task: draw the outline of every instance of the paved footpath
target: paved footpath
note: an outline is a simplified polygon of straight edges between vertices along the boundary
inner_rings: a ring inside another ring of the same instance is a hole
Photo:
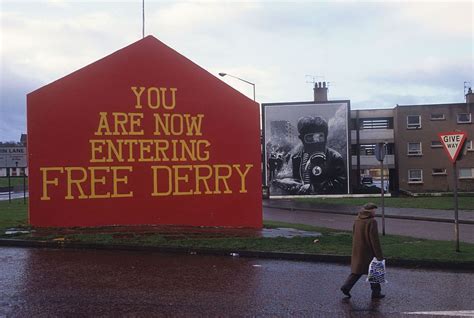
[[[314,203],[302,202],[289,199],[270,199],[263,202],[264,207],[269,207],[283,209],[307,211],[323,212],[354,215],[362,208],[359,206],[351,206]],[[401,208],[385,207],[385,216],[387,217],[413,219],[419,218],[420,219],[432,219],[432,221],[446,221],[451,222],[454,218],[454,210],[448,210],[417,209],[413,208]],[[464,210],[459,210],[459,221],[465,221],[469,224],[474,224],[474,211]],[[381,210],[380,207],[377,211],[380,216]],[[367,199],[369,202],[370,198]]]
[[[357,207],[339,206],[328,206],[309,207],[301,205],[292,204],[289,200],[266,200],[264,203],[264,219],[270,221],[277,221],[312,225],[351,231]],[[398,218],[386,218],[385,221],[386,234],[400,235],[433,240],[454,240],[454,224],[449,222],[448,213],[453,214],[453,211],[435,211],[436,219],[430,215],[424,220],[424,215],[427,215],[427,210],[417,209],[404,209],[401,211],[395,211],[398,209],[391,208],[390,211],[396,214]],[[474,224],[471,220],[473,212],[463,211],[463,218],[470,224],[459,224],[460,242],[474,243]],[[402,214],[408,210],[414,213],[410,216],[418,216],[419,220],[410,218]],[[382,233],[382,221],[378,216],[379,232]],[[441,217],[445,218],[447,222],[439,222]],[[437,221],[426,221],[430,218]]]

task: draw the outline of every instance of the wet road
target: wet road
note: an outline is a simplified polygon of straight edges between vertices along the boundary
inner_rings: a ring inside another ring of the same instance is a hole
[[[272,317],[432,317],[428,315],[409,315],[403,313],[434,311],[471,311],[474,316],[474,305],[472,289],[474,282],[474,273],[460,273],[389,268],[389,284],[383,287],[388,298],[378,301],[371,301],[368,285],[362,280],[355,286],[351,300],[343,299],[338,289],[348,273],[348,266],[329,264],[229,257],[189,255],[155,254],[140,252],[0,248],[0,316],[15,317],[126,316],[130,317],[155,316],[200,317],[204,316],[235,317],[245,316]]]
[[[284,222],[305,224],[331,228],[335,229],[352,231],[352,228],[355,216],[347,215],[325,213],[321,213],[313,211],[291,211],[275,208],[264,207],[264,220],[280,221]],[[385,218],[386,234],[401,235],[434,240],[455,240],[454,231],[454,224],[437,222],[396,219]],[[474,243],[474,224],[459,224],[460,241],[464,242]],[[382,221],[379,216],[377,220],[379,227],[379,233],[382,233]]]
[[[12,192],[10,196],[12,200],[15,199],[24,198],[24,196],[23,192]],[[4,201],[9,200],[9,197],[8,192],[0,192],[0,201]],[[28,197],[28,193],[27,191],[25,195],[27,199]]]

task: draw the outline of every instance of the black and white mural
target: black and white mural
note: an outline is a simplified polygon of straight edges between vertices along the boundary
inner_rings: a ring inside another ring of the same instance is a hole
[[[265,171],[266,182],[272,196],[289,195],[348,194],[348,162],[349,139],[348,130],[349,102],[329,102],[327,103],[276,104],[262,104],[264,137]]]

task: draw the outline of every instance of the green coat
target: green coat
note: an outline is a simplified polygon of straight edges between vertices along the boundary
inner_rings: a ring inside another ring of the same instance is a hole
[[[380,260],[384,259],[378,235],[377,223],[369,210],[362,210],[358,215],[354,223],[353,228],[352,256],[351,259],[351,271],[355,274],[367,274],[370,262],[371,262],[374,256]]]

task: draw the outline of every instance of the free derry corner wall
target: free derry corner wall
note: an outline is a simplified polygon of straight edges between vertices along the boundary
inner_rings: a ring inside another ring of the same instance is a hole
[[[150,35],[149,36],[106,57],[27,95],[28,155],[30,174],[29,220],[32,226],[83,226],[161,224],[200,226],[262,227],[259,113],[258,105]]]

